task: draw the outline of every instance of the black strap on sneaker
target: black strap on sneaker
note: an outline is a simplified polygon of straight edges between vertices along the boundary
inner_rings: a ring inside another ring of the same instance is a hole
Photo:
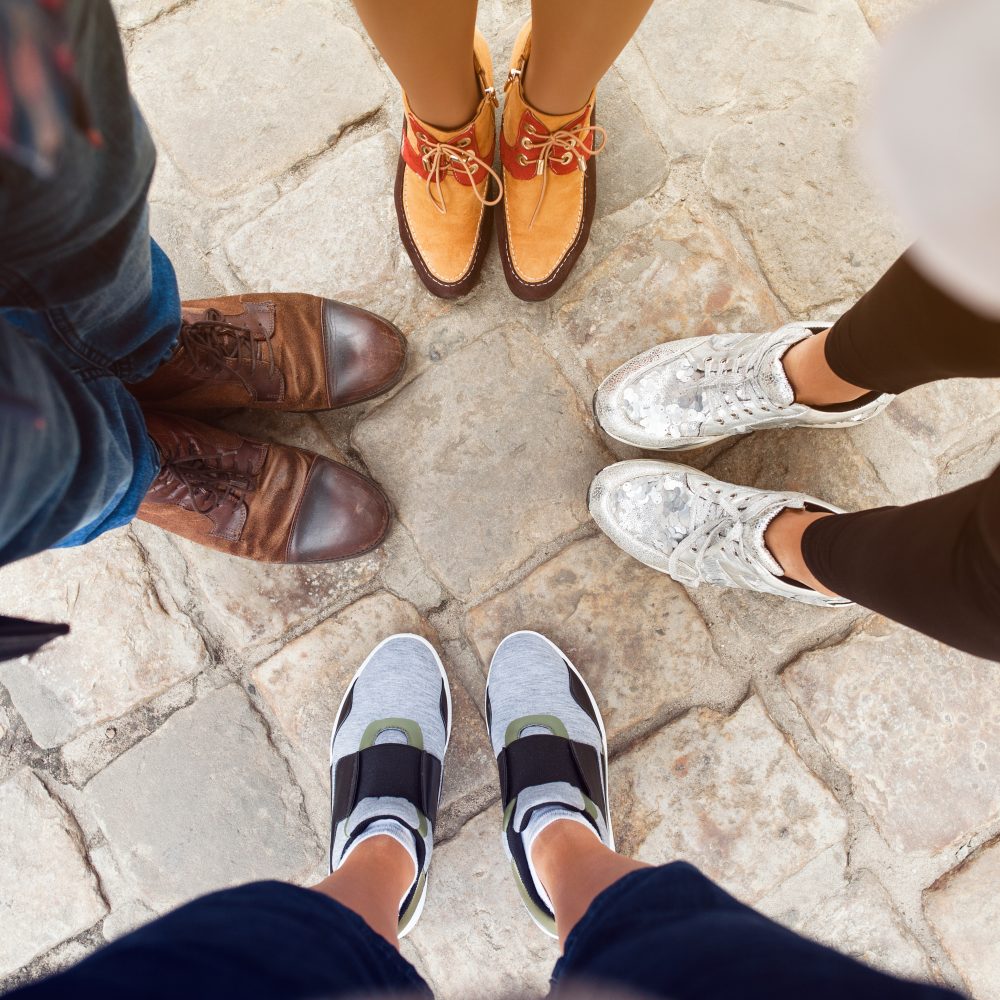
[[[603,816],[607,816],[601,755],[592,745],[574,741],[551,734],[539,734],[518,738],[502,749],[497,759],[498,764],[503,808],[527,788],[555,782],[565,782],[577,788],[597,806]]]
[[[332,816],[334,828],[352,812],[358,802],[371,797],[391,797],[404,799],[412,803],[432,824],[436,819],[441,786],[442,763],[433,755],[416,747],[403,744],[387,743],[372,746],[341,758],[337,762],[334,775],[334,797]]]

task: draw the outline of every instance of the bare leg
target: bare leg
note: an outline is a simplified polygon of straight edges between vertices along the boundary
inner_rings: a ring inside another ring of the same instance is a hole
[[[377,933],[398,949],[398,930],[400,902],[415,878],[414,864],[410,856],[396,840],[387,836],[374,836],[359,844],[340,868],[312,888],[332,898],[357,914]]]
[[[813,522],[836,514],[787,509],[774,518],[766,529],[764,539],[767,547],[782,568],[786,576],[829,596],[838,596],[818,581],[805,564],[802,554],[802,537],[807,527]]]
[[[546,892],[552,902],[561,946],[597,895],[629,873],[650,866],[624,857],[609,849],[593,834],[574,821],[557,820],[544,829],[537,837],[532,848],[532,862]]]
[[[849,402],[859,398],[870,391],[845,381],[834,373],[825,359],[825,343],[830,330],[800,341],[787,351],[782,360],[786,374],[795,393],[795,400],[806,405],[825,406]]]
[[[557,115],[568,114],[583,107],[595,87],[633,35],[653,0],[533,0],[531,55],[526,68],[523,83],[525,95],[532,106],[545,113]]]
[[[372,40],[406,94],[414,114],[429,125],[444,129],[460,128],[471,120],[481,99],[474,68],[473,49],[477,0],[409,0],[405,4],[384,0],[354,0],[354,5]]]

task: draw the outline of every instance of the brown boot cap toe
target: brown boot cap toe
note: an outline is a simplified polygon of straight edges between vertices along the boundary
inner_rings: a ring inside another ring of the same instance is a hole
[[[391,507],[385,495],[377,485],[353,470],[318,455],[311,468],[291,529],[287,550],[287,562],[306,563],[335,561],[364,554],[381,544],[387,533],[391,516]]]

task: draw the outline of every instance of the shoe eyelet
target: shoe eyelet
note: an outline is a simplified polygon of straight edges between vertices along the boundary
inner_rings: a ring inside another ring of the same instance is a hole
[[[430,148],[426,145],[421,145],[421,153],[426,156],[431,152]]]
[[[525,130],[528,134],[533,135],[537,135],[538,133],[535,127],[529,122],[525,124]]]
[[[526,156],[521,152],[517,157],[517,161],[520,166],[526,166],[529,162]]]
[[[525,149],[530,149],[531,145],[530,141],[527,136],[522,138],[520,145]]]
[[[471,143],[471,137],[465,137],[459,141],[456,145],[460,148],[467,148]]]
[[[559,162],[563,165],[569,165],[572,161],[573,157],[571,153],[567,153],[563,156],[559,158]]]

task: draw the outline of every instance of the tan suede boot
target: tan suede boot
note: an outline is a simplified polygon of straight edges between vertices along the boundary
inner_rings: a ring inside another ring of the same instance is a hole
[[[505,275],[512,292],[522,300],[537,301],[549,298],[561,287],[587,242],[596,200],[595,155],[604,148],[605,130],[594,123],[595,90],[584,107],[569,115],[549,115],[532,108],[525,98],[522,85],[524,69],[531,51],[531,21],[527,22],[515,42],[510,71],[505,87],[506,96],[501,128],[501,157],[505,207],[498,214],[498,242]]]
[[[477,30],[474,45],[474,62],[482,97],[473,120],[461,129],[446,131],[423,122],[414,115],[404,94],[404,128],[395,188],[395,201],[401,239],[417,272],[430,291],[444,298],[457,298],[468,293],[477,282],[489,240],[493,206],[503,197],[500,179],[492,167],[495,151],[495,109],[498,105],[493,82],[492,64],[486,41]]]

